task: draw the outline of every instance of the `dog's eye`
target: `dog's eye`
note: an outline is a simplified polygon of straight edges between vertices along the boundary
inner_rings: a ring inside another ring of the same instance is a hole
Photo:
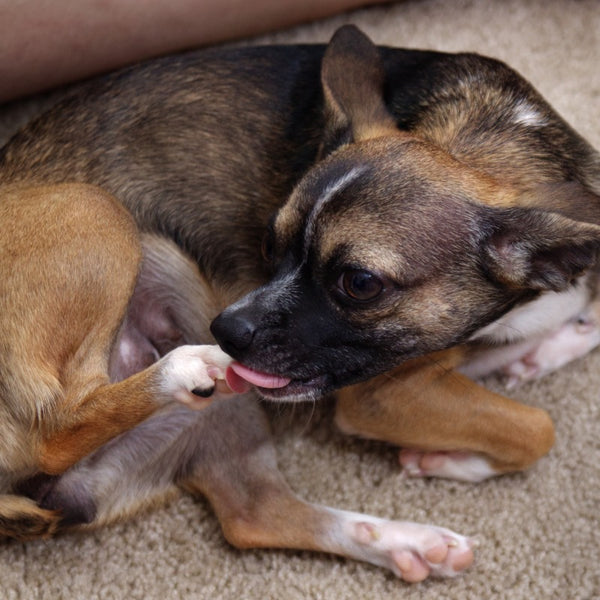
[[[343,271],[338,281],[338,288],[353,300],[362,302],[371,301],[378,297],[384,288],[384,284],[380,278],[369,271],[354,269]]]

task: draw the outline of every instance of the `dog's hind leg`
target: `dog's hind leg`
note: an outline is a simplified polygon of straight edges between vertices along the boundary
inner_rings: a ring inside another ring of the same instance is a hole
[[[523,470],[549,451],[554,441],[554,427],[546,411],[518,403],[486,389],[454,370],[462,359],[462,350],[456,349],[411,361],[391,372],[364,383],[346,388],[338,393],[336,421],[341,430],[349,434],[385,441],[407,449],[400,452],[400,460],[409,476],[435,476],[470,481],[479,481],[504,472]]]
[[[109,353],[134,286],[141,258],[141,250],[136,228],[131,217],[115,199],[98,188],[81,185],[63,185],[47,187],[3,189],[0,213],[6,226],[0,239],[3,259],[3,277],[0,286],[0,331],[7,350],[1,353],[2,392],[1,414],[13,439],[0,441],[0,465],[18,481],[20,473],[29,474],[37,471],[60,472],[123,428],[133,425],[150,412],[150,405],[145,412],[139,406],[151,403],[128,398],[132,408],[125,410],[117,395],[105,402],[108,380],[107,365]],[[23,447],[31,449],[26,455]]]
[[[429,575],[452,576],[470,565],[474,557],[468,539],[444,528],[382,519],[363,514],[338,510],[305,502],[293,493],[279,471],[266,417],[254,399],[246,396],[217,403],[198,413],[190,413],[181,407],[170,407],[151,417],[135,429],[120,436],[61,476],[40,501],[43,507],[60,510],[71,524],[83,524],[93,527],[130,516],[136,510],[156,504],[175,491],[174,483],[193,494],[207,496],[215,511],[228,541],[239,548],[264,547],[302,549],[335,553],[389,568],[407,581],[420,581]]]
[[[83,527],[92,529],[112,522],[124,520],[138,512],[161,504],[167,499],[179,494],[175,483],[185,469],[199,442],[197,436],[203,435],[204,429],[202,425],[204,414],[218,408],[215,404],[200,412],[192,411],[177,404],[172,404],[156,412],[136,427],[116,437],[58,477],[49,485],[33,486],[29,493],[45,509],[55,511],[62,516],[60,528]]]
[[[564,324],[558,329],[542,339],[526,352],[511,362],[503,366],[501,373],[505,375],[507,388],[511,389],[522,382],[540,378],[587,354],[600,344],[600,329],[599,320],[600,306],[599,302],[594,302],[587,311]]]
[[[310,550],[333,553],[368,562],[391,569],[396,575],[408,581],[420,581],[430,575],[453,576],[471,564],[473,556],[468,539],[446,529],[429,525],[387,520],[363,514],[344,511],[310,503],[298,498],[292,491],[279,470],[266,419],[256,405],[246,405],[244,409],[229,407],[228,419],[205,424],[207,434],[202,443],[203,450],[195,454],[181,485],[191,492],[206,495],[214,508],[228,542],[239,548],[284,548]],[[218,413],[207,414],[210,421]]]
[[[113,197],[98,188],[81,185],[63,185],[30,189],[10,188],[4,191],[0,212],[7,227],[0,239],[4,269],[0,289],[0,330],[3,342],[10,350],[0,353],[1,394],[0,415],[5,422],[9,441],[0,438],[0,467],[15,474],[15,481],[36,471],[57,475],[118,434],[135,426],[157,409],[175,400],[202,405],[215,387],[214,379],[223,375],[230,358],[213,346],[184,346],[177,348],[142,371],[114,384],[109,380],[109,358],[133,293],[142,259],[142,251],[137,228],[131,216]]]
[[[110,383],[108,362],[137,280],[142,254],[138,231],[131,217],[115,199],[98,188],[80,185],[64,185],[44,188],[10,188],[1,191],[0,216],[6,226],[0,239],[3,273],[0,283],[0,330],[5,350],[0,353],[0,420],[4,426],[0,438],[0,492],[14,494],[25,480],[38,473],[58,475],[116,436],[136,426],[155,411],[178,400],[198,408],[208,405],[221,388],[214,381],[222,377],[230,358],[214,346],[180,346],[126,380]],[[3,496],[0,505],[0,535],[24,539],[53,533],[59,516],[18,496]],[[90,505],[80,504],[68,515],[62,515],[62,520],[85,520],[92,511]]]

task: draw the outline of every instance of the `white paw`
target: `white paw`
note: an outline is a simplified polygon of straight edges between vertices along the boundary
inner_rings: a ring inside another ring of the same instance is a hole
[[[376,564],[390,568],[397,576],[409,582],[419,582],[430,576],[453,577],[471,565],[474,559],[473,549],[473,541],[448,529],[431,525],[424,525],[410,522],[388,521],[362,515],[365,520],[356,520],[350,525],[353,529],[351,536],[361,549],[362,558]]]
[[[556,331],[544,339],[534,348],[518,359],[505,366],[502,370],[507,379],[506,385],[509,389],[516,387],[519,383],[539,378],[558,369],[570,362],[587,354],[600,343],[600,329],[595,320],[590,318],[586,315],[582,315],[575,320],[567,322]]]
[[[479,482],[498,474],[496,470],[492,468],[487,459],[480,455],[474,453],[461,451],[445,452],[441,451],[435,452],[428,452],[411,449],[401,449],[399,459],[405,473],[411,477],[437,477],[469,482]]]
[[[225,372],[232,359],[217,346],[209,345],[187,345],[176,348],[163,357],[160,362],[161,391],[169,397],[196,408],[201,408],[210,402],[214,397],[216,392],[228,392],[225,382]]]

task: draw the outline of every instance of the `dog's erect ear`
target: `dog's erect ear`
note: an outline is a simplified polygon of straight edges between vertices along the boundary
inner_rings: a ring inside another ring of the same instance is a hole
[[[321,78],[326,110],[326,128],[324,145],[321,154],[327,154],[341,144],[380,136],[393,131],[397,131],[395,122],[385,105],[383,96],[384,76],[383,65],[377,48],[356,26],[348,25],[337,30],[326,50],[322,61]]]
[[[488,233],[484,238],[483,261],[489,275],[500,283],[514,289],[548,290],[563,291],[581,274],[596,263],[600,252],[600,226],[571,219],[558,214],[538,209],[509,208],[507,209],[490,209],[492,214],[488,214],[487,229]]]

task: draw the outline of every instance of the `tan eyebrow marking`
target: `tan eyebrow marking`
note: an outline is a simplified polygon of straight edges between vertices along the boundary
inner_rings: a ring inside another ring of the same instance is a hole
[[[317,219],[325,206],[334,196],[353,182],[366,170],[366,166],[358,166],[353,168],[342,176],[328,185],[325,189],[323,193],[315,203],[307,221],[304,238],[303,258],[306,260],[310,244],[315,232]]]

